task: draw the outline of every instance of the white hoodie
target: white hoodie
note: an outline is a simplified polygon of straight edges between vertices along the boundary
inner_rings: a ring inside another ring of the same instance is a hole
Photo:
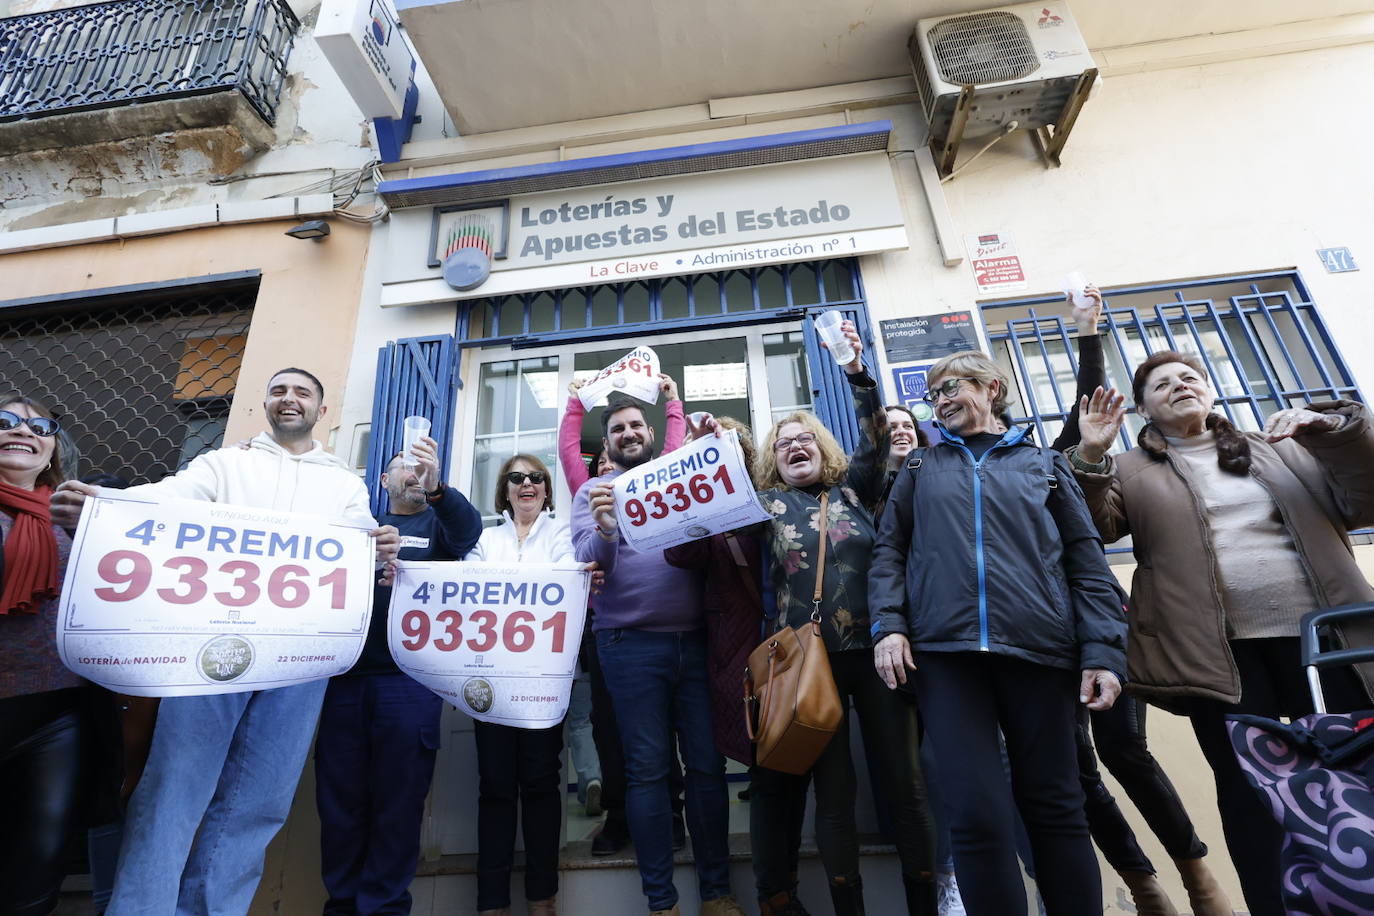
[[[249,449],[226,447],[196,457],[186,469],[159,482],[129,488],[126,492],[217,502],[314,514],[374,527],[366,487],[341,459],[324,451],[319,441],[312,442],[312,450],[300,455],[289,453],[265,432],[251,440]]]

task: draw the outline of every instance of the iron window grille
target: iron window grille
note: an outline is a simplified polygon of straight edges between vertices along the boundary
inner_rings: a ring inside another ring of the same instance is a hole
[[[464,302],[459,315],[459,342],[463,347],[509,345],[515,348],[541,346],[562,340],[584,341],[621,337],[647,331],[658,333],[687,330],[708,325],[746,324],[800,317],[808,308],[852,308],[864,304],[857,262],[852,258],[767,266],[510,295]]]
[[[238,89],[266,124],[274,124],[287,64],[299,23],[285,0],[114,0],[108,2],[0,19],[0,122]]]
[[[0,304],[0,355],[5,363],[3,389],[37,399],[58,413],[67,440],[61,444],[65,473],[70,479],[97,472],[119,475],[131,484],[155,482],[187,465],[195,456],[220,446],[237,381],[258,286],[258,274],[253,272],[211,282],[111,291],[71,297]]]
[[[1108,384],[1130,395],[1133,369],[1150,354],[1167,348],[1195,355],[1203,361],[1217,395],[1216,405],[1240,430],[1260,430],[1270,413],[1328,398],[1364,401],[1349,369],[1297,270],[1265,273],[1104,290],[1105,306],[1097,335],[1102,339]],[[1034,424],[1038,441],[1048,444],[1059,434],[1072,408],[1076,390],[1077,350],[1069,307],[1062,296],[1043,296],[982,305],[992,355],[1012,381],[1011,407],[1014,422]],[[1122,449],[1130,449],[1144,424],[1131,406],[1120,437]]]

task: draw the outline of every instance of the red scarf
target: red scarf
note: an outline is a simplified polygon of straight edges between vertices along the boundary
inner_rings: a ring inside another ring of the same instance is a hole
[[[51,488],[43,485],[29,491],[0,481],[0,508],[14,515],[13,524],[4,544],[3,586],[0,590],[0,615],[14,613],[36,613],[42,602],[58,595],[57,569],[58,557],[56,540],[53,532],[49,503]]]

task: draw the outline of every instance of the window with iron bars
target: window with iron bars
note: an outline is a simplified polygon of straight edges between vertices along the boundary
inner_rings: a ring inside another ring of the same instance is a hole
[[[857,264],[851,258],[757,267],[647,280],[517,294],[466,302],[460,316],[460,343],[465,346],[507,343],[515,346],[540,344],[559,339],[593,339],[620,337],[651,325],[653,331],[689,330],[707,324],[749,323],[781,317],[786,313],[821,305],[837,307],[863,302]]]
[[[110,291],[76,298],[0,303],[0,351],[5,369],[0,389],[34,398],[59,413],[64,437],[59,443],[66,475],[72,479],[98,472],[117,475],[132,484],[156,481],[186,466],[193,457],[220,446],[237,380],[258,285],[256,272],[229,280],[164,288]]]
[[[1133,369],[1150,354],[1167,348],[1197,356],[1204,362],[1216,394],[1216,406],[1241,430],[1260,430],[1269,414],[1313,401],[1341,398],[1364,401],[1298,271],[1275,272],[1103,290],[1105,305],[1098,333],[1103,345],[1108,384],[1130,395]],[[1060,433],[1071,409],[1076,390],[1077,350],[1070,305],[1060,296],[1045,296],[982,305],[992,355],[1012,381],[1011,409],[1014,422],[1034,424],[1039,442],[1049,443]],[[1120,447],[1130,449],[1144,424],[1132,407],[1122,430]]]

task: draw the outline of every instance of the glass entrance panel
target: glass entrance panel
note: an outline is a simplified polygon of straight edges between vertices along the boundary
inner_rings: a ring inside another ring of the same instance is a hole
[[[505,459],[518,452],[535,455],[548,466],[553,476],[551,483],[554,492],[562,485],[556,452],[556,439],[559,411],[558,356],[489,362],[481,366],[476,433],[473,450],[472,486],[468,494],[488,525],[498,521],[494,506],[497,475]]]

